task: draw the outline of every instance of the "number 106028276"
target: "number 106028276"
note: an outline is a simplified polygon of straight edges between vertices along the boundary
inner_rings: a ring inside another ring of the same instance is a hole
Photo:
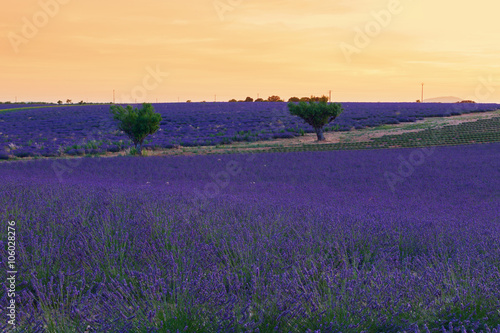
[[[9,221],[8,224],[7,231],[8,249],[7,247],[8,253],[8,265],[9,269],[13,270],[15,269],[15,265],[16,243],[16,238],[15,221]]]

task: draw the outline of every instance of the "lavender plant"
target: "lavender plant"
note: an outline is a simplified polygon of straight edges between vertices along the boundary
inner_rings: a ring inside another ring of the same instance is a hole
[[[392,192],[383,176],[385,172],[397,169],[406,150],[313,152],[278,154],[133,158],[83,159],[76,170],[66,174],[62,184],[54,174],[49,160],[0,163],[0,221],[15,220],[18,227],[18,331],[41,332],[401,332],[453,332],[457,329],[469,332],[498,332],[500,320],[500,174],[499,143],[468,146],[440,147]],[[214,176],[223,171],[229,163],[240,171],[226,178]],[[0,309],[7,303],[3,269],[1,274]],[[3,265],[6,256],[6,233],[2,231],[0,251]],[[203,202],[196,199],[199,191],[208,194]],[[224,179],[226,186],[213,190]]]

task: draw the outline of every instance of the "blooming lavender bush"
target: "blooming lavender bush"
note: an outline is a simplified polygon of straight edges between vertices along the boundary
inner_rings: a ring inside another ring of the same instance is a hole
[[[143,145],[151,149],[158,147],[169,148],[175,145],[189,146],[226,144],[236,141],[255,141],[298,136],[302,133],[315,131],[310,125],[304,124],[302,120],[289,114],[286,103],[269,102],[267,103],[177,103],[155,104],[155,110],[162,115],[161,129]],[[0,112],[0,152],[14,156],[16,151],[8,146],[14,145],[43,156],[50,156],[64,154],[71,150],[83,149],[87,155],[93,150],[100,152],[125,149],[131,145],[126,135],[117,130],[107,105],[92,105],[74,106]],[[386,103],[341,103],[345,110],[335,121],[335,125],[324,129],[342,131],[402,122],[412,122],[425,117],[447,116],[471,112],[479,112],[500,109],[498,104]]]
[[[69,171],[59,178],[54,172],[55,163],[66,163],[63,159],[0,163],[0,221],[16,220],[18,243],[18,325],[26,331],[33,332],[316,332],[456,332],[455,328],[470,332],[489,332],[500,323],[500,143],[435,148],[417,168],[392,190],[383,175],[401,168],[401,158],[408,159],[413,150],[345,151],[168,157],[67,160]],[[6,258],[6,233],[1,232],[0,258]],[[6,305],[5,279],[2,275],[1,309]]]

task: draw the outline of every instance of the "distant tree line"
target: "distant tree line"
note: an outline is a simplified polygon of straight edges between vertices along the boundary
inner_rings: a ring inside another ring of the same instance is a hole
[[[293,97],[289,98],[288,102],[328,102],[329,100],[330,99],[326,96],[324,95],[320,97],[315,96],[298,98],[299,97]]]
[[[284,101],[281,97],[276,95],[272,95],[267,98],[268,99],[258,98],[254,100],[252,97],[246,97],[246,100],[241,100],[231,99],[227,102],[284,102]],[[322,102],[320,101],[328,102],[329,98],[324,95],[320,97],[315,96],[305,97],[298,98],[300,97],[292,97],[288,99],[288,102]]]
[[[24,105],[41,104],[45,104],[49,105],[54,103],[44,102],[16,102],[6,101],[4,102],[0,101],[0,104],[19,104]]]

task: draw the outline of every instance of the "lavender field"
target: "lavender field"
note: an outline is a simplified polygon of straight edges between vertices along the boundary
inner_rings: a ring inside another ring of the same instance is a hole
[[[0,111],[4,110],[13,109],[28,108],[45,107],[49,107],[52,105],[48,104],[45,104],[29,103],[28,104],[24,103],[25,104],[19,103],[20,104],[12,103],[0,103]]]
[[[48,157],[56,157],[62,155],[72,155],[99,154],[107,152],[117,152],[130,147],[130,140],[118,130],[107,105],[90,105],[78,106],[69,106],[0,112],[0,159],[43,156]],[[147,149],[168,148],[178,145],[187,147],[192,146],[221,145],[239,141],[247,141],[251,142],[276,138],[291,138],[314,130],[298,117],[291,116],[285,103],[174,103],[154,105],[157,112],[161,113],[163,119],[160,130],[148,139],[145,145]],[[482,112],[500,109],[499,104],[452,104],[430,103],[342,103],[345,110],[331,125],[326,127],[325,131],[338,130],[343,131],[403,122],[412,122],[428,117],[443,117],[473,112]]]
[[[18,332],[393,332],[500,332],[500,143],[478,145],[368,151],[343,151],[136,158],[132,157],[17,161],[0,163],[0,220],[16,221],[18,246]],[[6,233],[1,233],[2,262],[6,257]],[[424,157],[409,169],[407,162],[418,155]],[[0,296],[1,309],[7,298],[4,284]]]

